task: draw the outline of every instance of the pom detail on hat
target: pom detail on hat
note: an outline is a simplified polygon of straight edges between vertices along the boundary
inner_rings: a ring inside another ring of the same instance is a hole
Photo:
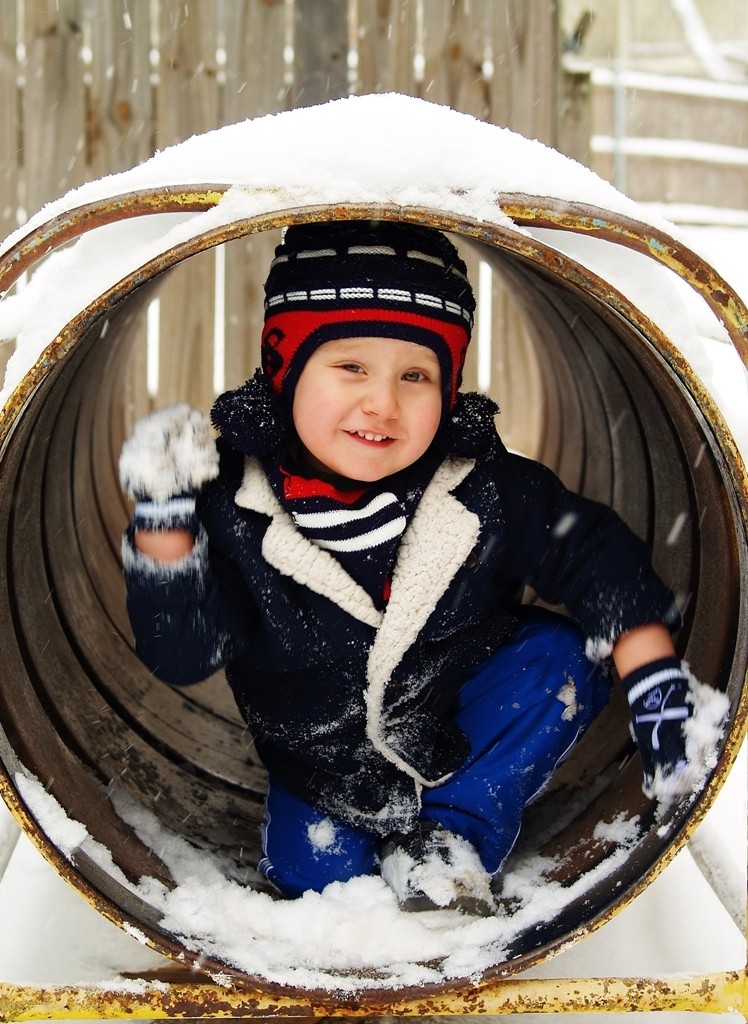
[[[491,456],[500,446],[494,418],[499,411],[498,405],[486,395],[475,392],[465,392],[458,395],[454,406],[441,432],[442,443],[445,450],[451,454],[467,458],[483,458]]]
[[[221,394],[215,401],[211,411],[211,421],[222,437],[232,448],[247,455],[268,455],[281,448],[289,436],[290,420],[287,408],[273,391],[269,377],[259,368],[255,374],[238,388]]]

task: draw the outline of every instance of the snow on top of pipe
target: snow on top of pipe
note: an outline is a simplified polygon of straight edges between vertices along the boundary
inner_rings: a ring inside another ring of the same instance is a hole
[[[217,206],[202,213],[162,214],[121,221],[87,232],[72,246],[52,254],[34,273],[28,285],[0,303],[0,339],[15,339],[16,349],[8,364],[0,399],[1,407],[43,351],[74,316],[129,273],[174,246],[212,228],[250,217],[294,207],[351,203],[390,203],[396,206],[420,206],[507,227],[514,227],[496,203],[497,192],[520,192],[570,200],[584,200],[622,214],[643,217],[640,207],[590,170],[541,143],[443,106],[399,94],[383,94],[348,98],[231,124],[171,146],[130,170],[91,181],[46,205],[3,243],[4,252],[50,219],[75,208],[138,190],[206,184],[234,185]]]
[[[513,192],[593,203],[612,211],[644,219],[642,209],[591,170],[539,142],[445,106],[398,94],[372,94],[341,99],[247,120],[192,137],[159,152],[137,167],[84,184],[44,207],[6,240],[5,249],[51,217],[78,206],[131,191],[167,185],[234,184],[288,192],[298,205],[372,201],[428,205],[493,221],[502,219],[495,202],[496,192]]]
[[[55,216],[75,208],[137,190],[211,184],[234,185],[217,206],[202,213],[160,214],[117,222],[86,233],[72,246],[55,253],[35,272],[27,286],[0,302],[0,339],[15,339],[16,349],[8,363],[0,400],[1,408],[43,351],[73,317],[126,275],[176,245],[206,231],[250,217],[303,206],[376,203],[423,207],[519,231],[497,205],[497,193],[519,193],[588,204],[659,227],[673,237],[681,233],[653,209],[643,208],[586,167],[539,142],[444,106],[398,94],[375,94],[341,99],[244,121],[188,138],[129,170],[92,181],[46,205],[4,243],[3,252]],[[730,365],[728,376],[739,383],[738,396],[727,404],[740,407],[746,391],[746,373],[730,346],[715,346],[708,341],[727,340],[723,327],[708,310],[685,317],[704,321],[683,332],[684,310],[704,302],[697,296],[671,298],[677,282],[664,282],[668,300],[657,299],[655,321],[678,345],[715,394],[714,359]],[[630,254],[637,266],[626,297],[652,316],[651,274],[659,268],[648,258]],[[615,245],[614,265],[631,265],[623,246]],[[568,234],[558,247],[572,252],[582,243]],[[598,246],[593,256],[596,264],[603,250]],[[739,437],[740,448],[746,450],[746,438]],[[674,276],[663,269],[661,278]]]

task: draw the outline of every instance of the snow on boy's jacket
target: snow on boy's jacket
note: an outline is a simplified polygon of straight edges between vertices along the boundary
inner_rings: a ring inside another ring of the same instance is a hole
[[[652,621],[679,622],[673,596],[653,572],[647,548],[608,507],[571,493],[544,466],[508,452],[499,442],[491,456],[479,460],[447,456],[433,476],[401,541],[388,604],[382,612],[332,555],[301,535],[275,496],[259,461],[221,445],[221,473],[198,497],[200,531],[193,555],[164,567],[134,549],[131,533],[125,541],[125,570],[130,614],[141,659],[160,678],[178,687],[199,681],[223,667],[264,764],[280,782],[330,815],[382,835],[411,828],[418,813],[420,788],[444,781],[468,755],[467,740],[451,721],[450,710],[467,672],[495,651],[516,625],[517,593],[527,583],[547,602],[565,605],[582,627],[593,651],[605,649],[627,630]]]

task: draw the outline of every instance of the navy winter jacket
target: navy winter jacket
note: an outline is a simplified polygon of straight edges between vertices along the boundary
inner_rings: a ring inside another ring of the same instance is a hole
[[[514,628],[517,593],[527,583],[547,602],[564,605],[580,624],[593,650],[605,652],[624,631],[651,621],[678,622],[673,596],[653,572],[646,547],[607,506],[574,495],[544,466],[508,452],[500,443],[491,457],[479,460],[448,456],[434,474],[400,543],[387,609],[381,611],[331,554],[302,536],[274,494],[259,461],[222,447],[221,474],[198,497],[200,531],[193,554],[177,564],[162,566],[135,550],[129,532],[124,547],[129,611],[140,659],[161,679],[178,686],[197,682],[223,667],[266,768],[286,786],[327,813],[381,835],[410,828],[418,814],[420,789],[444,781],[468,755],[467,741],[451,721],[451,710],[465,674],[497,649]]]

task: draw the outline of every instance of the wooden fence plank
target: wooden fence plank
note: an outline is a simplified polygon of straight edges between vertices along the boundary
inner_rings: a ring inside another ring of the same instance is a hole
[[[168,404],[178,401],[186,401],[194,406],[205,409],[210,408],[213,398],[214,349],[213,345],[215,298],[214,286],[215,253],[211,250],[188,259],[173,270],[159,292],[160,312],[160,341],[158,405]]]
[[[484,71],[485,48],[490,41],[493,23],[490,17],[491,5],[481,0],[440,0],[439,3],[425,3],[423,11],[423,98],[450,106],[454,109],[482,118],[487,117],[489,102],[488,89]]]
[[[561,152],[590,167],[590,146],[592,115],[592,85],[590,73],[582,71],[576,72],[564,70],[561,76],[559,86],[559,109],[556,144]]]
[[[142,162],[153,154],[155,128],[153,98],[150,80],[150,8],[147,0],[110,0],[105,5],[96,0],[87,0],[83,27],[85,48],[84,71],[84,91],[86,111],[87,146],[86,160],[88,177],[94,178],[130,168]]]
[[[224,125],[290,108],[290,82],[287,78],[284,53],[287,31],[287,8],[283,0],[218,0],[218,44],[225,52],[225,61],[219,81],[220,120]]]
[[[85,129],[81,51],[82,0],[38,0],[33,4],[15,5],[17,14],[22,14],[16,33],[24,63],[23,89],[18,96],[16,142],[12,150],[17,159],[13,203],[28,214],[34,214],[46,203],[85,181],[88,175],[85,163]]]
[[[159,0],[154,28],[156,37],[152,42],[159,52],[156,91],[157,129],[155,135],[157,147],[162,149],[196,134],[218,127],[217,40],[216,8],[214,4],[185,4],[183,0]]]
[[[538,457],[546,427],[547,417],[544,407],[543,382],[535,346],[527,321],[527,311],[522,309],[498,275],[493,275],[493,310],[491,358],[491,395],[501,408],[501,415],[497,423],[504,443],[509,447],[531,457]]]
[[[84,182],[88,176],[85,161],[85,126],[82,63],[80,57],[82,41],[82,0],[36,0],[24,6],[25,18],[22,30],[27,58],[27,72],[23,97],[23,135],[22,202],[30,215],[47,202]]]
[[[748,96],[728,89],[721,95],[691,95],[688,91],[666,90],[642,87],[625,89],[626,130],[623,151],[625,163],[625,191],[640,202],[665,202],[739,209],[748,208],[748,175],[746,171],[746,153],[748,149]],[[611,82],[593,74],[590,89],[589,118],[591,123],[588,140],[593,142],[584,161],[601,176],[614,181],[616,133],[614,118],[614,90]]]
[[[294,77],[292,93],[294,107],[307,106],[348,95],[347,55],[348,43],[347,0],[294,0]]]
[[[487,98],[482,73],[483,3],[479,0],[472,4],[467,0],[440,0],[436,3],[424,3],[419,19],[419,29],[417,70],[422,76],[421,96],[430,101],[447,105],[482,118],[487,110]],[[487,284],[481,274],[481,260],[475,247],[458,243],[460,239],[454,238],[468,268],[468,274],[478,301],[474,339],[481,333],[483,317],[490,316],[491,306],[481,301],[481,289]],[[463,385],[466,390],[477,390],[479,386],[478,371],[478,345],[475,339],[468,350],[463,376]]]
[[[153,410],[154,403],[148,389],[147,342],[147,333],[146,318],[143,316],[143,323],[137,328],[130,354],[127,371],[124,375],[122,409],[123,422],[121,426],[117,424],[113,431],[116,434],[122,433],[123,437],[128,435],[135,421]]]
[[[462,6],[459,0],[455,4],[449,0],[433,0],[421,6],[417,19],[416,75],[418,83],[418,95],[427,100],[437,103],[449,104],[454,74],[454,65],[459,62],[460,44],[455,35],[456,25],[459,20],[458,9]]]
[[[284,49],[287,39],[287,9],[283,0],[226,0],[219,13],[219,34],[226,51],[223,80],[219,81],[222,123],[230,124],[249,118],[278,112],[289,107],[291,83],[286,76]],[[278,237],[277,231],[250,236],[225,245],[224,330],[226,387],[235,387],[249,376],[259,363],[259,343],[263,320],[263,284]]]
[[[0,240],[4,238],[18,226],[18,171],[21,141],[19,119],[17,78],[21,70],[17,61],[16,44],[17,25],[16,4],[0,4]]]
[[[555,145],[557,116],[558,50],[558,23],[557,6],[544,0],[501,0],[493,5],[494,68],[489,92],[490,100],[489,120],[550,145]]]
[[[627,88],[625,109],[626,119],[626,134],[633,138],[687,139],[693,142],[748,148],[748,94],[744,88],[734,95],[695,95],[634,87]],[[613,134],[613,86],[596,83],[593,134]],[[748,24],[748,9],[745,18]]]
[[[150,0],[113,0],[103,5],[97,0],[86,0],[83,27],[84,53],[83,67],[86,137],[86,156],[87,178],[95,178],[127,169],[144,161],[154,153],[155,114],[150,76]],[[125,378],[123,405],[128,423],[150,410],[151,402],[147,386],[147,339],[146,318],[142,315],[133,329],[133,342],[128,371]]]
[[[185,4],[180,0],[160,0],[155,30],[160,59],[155,87],[157,118],[156,143],[162,148],[218,127],[217,28],[214,4]],[[160,314],[159,405],[184,399],[197,407],[206,408],[212,403],[213,388],[215,285],[215,254],[211,251],[190,259],[173,270],[159,292]]]
[[[418,95],[420,87],[415,77],[415,62],[417,47],[417,21],[421,0],[404,4],[396,0],[358,0],[357,24],[358,28],[358,75],[357,92],[364,93],[394,91],[409,95]]]
[[[264,284],[275,247],[280,240],[280,232],[272,231],[251,235],[226,244],[225,301],[225,384],[227,388],[234,387],[251,376],[259,364],[259,349],[264,317]]]
[[[486,74],[487,119],[552,145],[557,134],[558,25],[556,5],[540,0],[501,0],[487,5],[483,12],[486,33],[491,40],[492,60],[491,75]],[[492,284],[491,367],[491,394],[503,409],[498,425],[505,443],[531,456],[537,456],[541,447],[546,418],[543,409],[542,380],[526,315],[499,275],[494,274]]]

